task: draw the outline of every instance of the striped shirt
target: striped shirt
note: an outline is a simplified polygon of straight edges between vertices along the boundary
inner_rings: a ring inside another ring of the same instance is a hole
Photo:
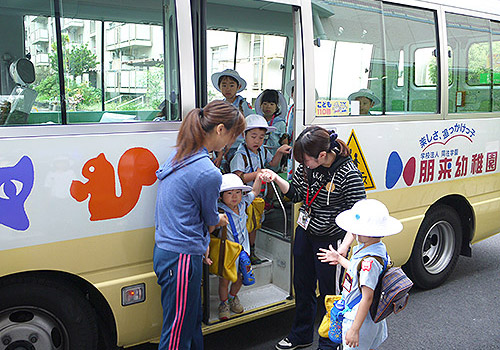
[[[311,205],[310,215],[311,219],[308,226],[307,231],[311,235],[327,239],[335,238],[340,239],[344,237],[345,231],[336,225],[335,220],[336,216],[341,212],[350,208],[359,200],[366,198],[366,194],[361,174],[350,158],[337,156],[333,164],[328,168],[321,166],[314,169],[307,169],[307,180],[304,176],[304,166],[300,164],[293,177],[289,190],[285,195],[294,202],[305,201],[307,196],[307,190],[309,186],[309,202],[319,190],[318,195]],[[306,209],[305,204],[298,210],[305,213]]]

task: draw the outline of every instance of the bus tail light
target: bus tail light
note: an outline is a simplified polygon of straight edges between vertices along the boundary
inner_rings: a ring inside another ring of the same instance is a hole
[[[142,302],[146,301],[145,300],[145,284],[143,283],[141,284],[135,285],[122,288],[122,306],[126,306]]]

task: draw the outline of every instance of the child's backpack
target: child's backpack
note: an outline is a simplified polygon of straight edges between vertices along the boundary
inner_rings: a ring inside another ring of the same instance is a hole
[[[384,319],[392,313],[397,313],[404,309],[408,302],[409,295],[408,293],[413,285],[413,283],[406,275],[400,267],[393,267],[392,262],[388,265],[386,260],[378,256],[367,255],[361,260],[363,260],[367,257],[371,257],[378,261],[383,266],[383,270],[379,278],[378,282],[374,291],[374,295],[372,303],[370,307],[370,313],[374,322],[377,323]],[[361,269],[362,261],[358,265],[358,286],[359,284],[359,273]]]

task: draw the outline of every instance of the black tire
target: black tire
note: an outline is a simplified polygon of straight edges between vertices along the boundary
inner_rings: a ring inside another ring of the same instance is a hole
[[[442,284],[449,276],[453,270],[457,262],[460,252],[462,240],[462,229],[460,219],[457,213],[452,207],[445,205],[437,205],[427,213],[419,229],[409,261],[404,266],[405,271],[417,287],[424,289],[432,289]]]
[[[0,346],[6,350],[20,349],[35,350],[97,350],[98,331],[95,311],[81,291],[69,285],[58,283],[46,278],[24,277],[6,279],[0,286]]]

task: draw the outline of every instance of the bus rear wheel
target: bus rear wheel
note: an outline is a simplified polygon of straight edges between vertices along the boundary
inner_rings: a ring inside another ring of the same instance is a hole
[[[430,210],[426,215],[419,229],[409,261],[404,268],[415,285],[423,289],[429,289],[434,288],[442,284],[449,276],[453,270],[457,262],[459,256],[462,239],[462,230],[459,217],[457,213],[452,207],[445,205],[438,205]]]
[[[57,284],[51,280],[43,278],[29,278],[13,278],[1,284],[0,289],[0,348],[7,350],[68,350],[72,349],[87,350],[97,350],[97,336],[96,315],[94,310],[81,291],[73,287],[62,284]]]

